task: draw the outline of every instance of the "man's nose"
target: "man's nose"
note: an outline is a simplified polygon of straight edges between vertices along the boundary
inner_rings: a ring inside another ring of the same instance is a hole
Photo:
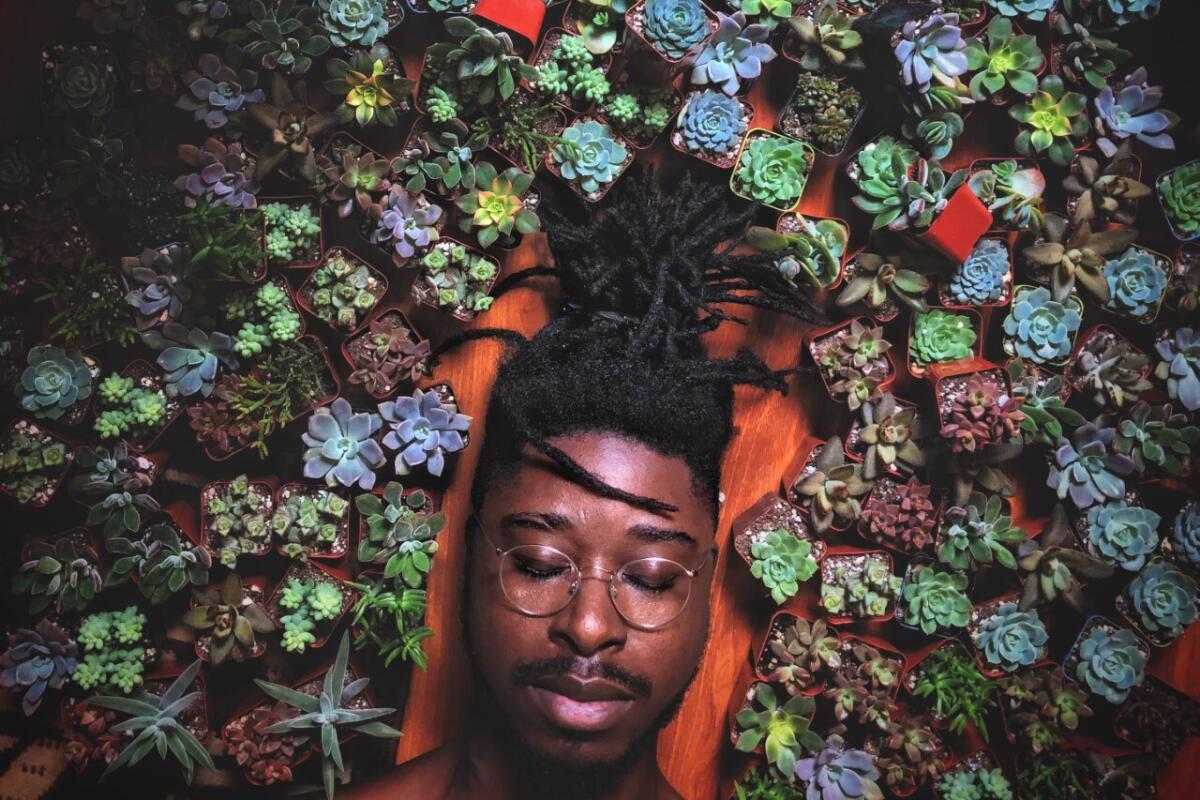
[[[569,604],[551,620],[550,636],[553,640],[567,648],[574,654],[586,657],[607,649],[623,647],[628,629],[609,596],[609,583],[606,577],[583,576],[580,580],[580,586]]]

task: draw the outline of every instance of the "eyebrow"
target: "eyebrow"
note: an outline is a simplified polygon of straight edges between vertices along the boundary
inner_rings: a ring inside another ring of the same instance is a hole
[[[547,512],[517,512],[504,515],[500,522],[500,527],[505,530],[515,527],[528,528],[530,523],[534,522],[549,530],[559,531],[572,527],[571,522],[566,516]],[[663,528],[641,522],[627,529],[627,534],[643,541],[659,543],[666,542],[677,542],[693,546],[697,543],[695,537],[682,530]]]

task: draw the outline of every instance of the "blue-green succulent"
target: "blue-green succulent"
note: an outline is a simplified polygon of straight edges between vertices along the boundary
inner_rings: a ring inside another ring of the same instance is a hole
[[[608,126],[594,119],[587,119],[576,122],[564,130],[561,143],[554,145],[550,155],[563,178],[576,183],[585,194],[592,194],[600,191],[619,177],[628,156],[627,146],[615,139]]]
[[[212,393],[220,367],[235,371],[239,364],[233,350],[233,339],[222,332],[206,333],[198,328],[188,328],[176,322],[166,322],[160,331],[150,330],[142,333],[141,338],[146,345],[161,352],[156,362],[164,371],[164,389],[169,396],[191,396],[198,392],[206,397]]]
[[[694,152],[716,155],[725,155],[735,150],[747,128],[747,123],[741,102],[735,97],[728,96],[718,91],[707,89],[690,97],[680,115],[678,127],[686,148]]]
[[[1172,333],[1164,334],[1157,342],[1155,348],[1160,360],[1155,371],[1156,378],[1166,381],[1169,397],[1178,401],[1189,411],[1200,409],[1200,332],[1192,327],[1180,327]]]
[[[1170,563],[1155,562],[1146,566],[1127,587],[1127,597],[1137,616],[1139,624],[1147,632],[1173,638],[1180,636],[1186,627],[1195,621],[1198,613],[1196,604],[1197,582]]]
[[[968,257],[952,274],[947,292],[955,302],[960,304],[983,305],[999,301],[1006,294],[1010,270],[1009,250],[1001,240],[984,238],[977,243]]]
[[[709,32],[709,22],[700,0],[646,0],[643,6],[644,19],[643,34],[652,45],[669,59],[676,60],[681,58],[706,38]]]
[[[1193,500],[1186,504],[1177,514],[1174,520],[1170,534],[1170,540],[1175,558],[1182,563],[1194,569],[1200,568],[1200,501]]]
[[[1020,611],[1017,602],[1005,602],[1000,604],[993,615],[983,620],[974,636],[975,643],[987,663],[1008,672],[1012,672],[1023,666],[1030,666],[1043,658],[1049,635],[1036,610]]]
[[[360,489],[371,490],[375,481],[375,471],[387,461],[381,447],[373,437],[383,424],[379,415],[372,412],[354,412],[346,399],[338,397],[330,407],[318,408],[308,420],[307,431],[300,437],[307,448],[303,455],[303,475],[310,479],[323,479],[329,487],[358,485]]]
[[[384,15],[385,5],[383,0],[317,0],[321,11],[320,23],[327,33],[332,44],[338,47],[369,47],[382,38],[388,32],[389,24]]]
[[[1121,27],[1129,23],[1141,20],[1148,20],[1154,18],[1159,12],[1162,0],[1100,0],[1094,3],[1100,22],[1111,27]],[[1085,5],[1076,0],[1076,5]],[[1080,11],[1086,10],[1081,7]]]
[[[1109,448],[1115,438],[1115,429],[1101,428],[1089,421],[1075,430],[1070,441],[1061,438],[1050,466],[1047,485],[1054,490],[1060,500],[1070,496],[1076,507],[1082,510],[1099,503],[1123,499],[1125,492],[1125,483],[1123,479],[1134,471],[1135,465],[1132,459],[1122,454],[1110,452]]]
[[[1107,307],[1134,318],[1152,316],[1156,312],[1165,292],[1167,277],[1165,270],[1159,265],[1158,260],[1152,253],[1136,248],[1129,248],[1121,255],[1105,262],[1104,275],[1109,291]]]
[[[718,13],[718,29],[695,60],[691,76],[692,84],[718,86],[726,95],[736,95],[742,88],[742,83],[759,77],[763,64],[774,59],[777,53],[767,41],[770,31],[765,25],[755,24],[747,25],[745,13],[739,12],[731,16]]]
[[[1069,357],[1075,336],[1079,330],[1082,318],[1078,309],[1070,304],[1064,304],[1053,300],[1049,290],[1043,287],[1020,290],[1014,298],[1011,309],[1002,326],[1008,339],[1006,344],[1014,355],[1039,364],[1051,364],[1064,361]]]
[[[1000,15],[1007,17],[1015,17],[1019,16],[1031,21],[1040,21],[1045,19],[1048,13],[1056,7],[1058,0],[987,0],[988,5]]]
[[[1075,671],[1076,679],[1088,687],[1090,691],[1115,704],[1123,703],[1132,689],[1143,681],[1147,658],[1136,636],[1127,629],[1101,623],[1093,626],[1088,634],[1078,645],[1078,660]]]
[[[48,345],[39,345],[31,348],[27,356],[27,364],[16,391],[23,409],[42,419],[57,420],[74,405],[88,399],[92,393],[93,374],[82,353],[76,349],[65,349]]]
[[[1153,553],[1159,542],[1158,529],[1162,517],[1150,509],[1130,505],[1121,499],[1091,508],[1087,515],[1088,534],[1087,547],[1092,554],[1114,565],[1130,571],[1140,570],[1149,555]]]

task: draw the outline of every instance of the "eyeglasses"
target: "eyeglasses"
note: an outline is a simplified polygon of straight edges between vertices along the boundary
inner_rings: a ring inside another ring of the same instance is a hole
[[[633,560],[614,571],[596,566],[583,570],[563,551],[544,545],[519,545],[506,549],[497,546],[486,533],[477,517],[471,520],[500,559],[499,578],[502,591],[510,604],[523,614],[535,617],[552,616],[563,610],[578,592],[583,579],[590,578],[607,581],[609,595],[618,613],[630,626],[643,630],[655,630],[669,625],[680,616],[689,599],[693,580],[717,552],[715,546],[694,569],[690,569],[670,559],[650,557]]]

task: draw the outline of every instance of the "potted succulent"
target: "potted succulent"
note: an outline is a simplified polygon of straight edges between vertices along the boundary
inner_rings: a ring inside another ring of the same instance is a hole
[[[445,515],[438,511],[438,501],[421,489],[405,489],[402,484],[392,481],[381,492],[360,494],[355,499],[355,506],[359,512],[359,539],[357,558],[361,565],[383,565],[383,577],[387,579],[398,577],[411,589],[424,586],[433,555],[439,549],[435,539],[445,525]]]
[[[845,549],[834,549],[821,563],[821,586],[820,603],[830,622],[839,624],[860,620],[885,620],[892,616],[902,581],[901,576],[894,575],[891,556],[883,551],[856,551]]]
[[[94,387],[100,375],[100,365],[96,357],[72,348],[66,349],[51,345],[36,345],[30,348],[26,356],[26,366],[20,377],[20,387],[17,392],[21,408],[38,419],[71,427],[81,424],[87,416]]]
[[[863,11],[865,3],[840,4],[832,0],[820,0],[804,4],[787,20],[788,30],[780,48],[784,57],[799,64],[802,70],[814,72],[841,70],[845,71],[862,70],[865,66],[858,49],[862,44],[863,38],[853,27],[854,18]]]
[[[1118,411],[1136,402],[1142,393],[1152,388],[1152,383],[1148,380],[1152,367],[1151,358],[1110,326],[1100,325],[1091,328],[1080,337],[1064,376],[1074,392],[1083,394],[1095,406],[1105,410]]]
[[[1169,534],[1162,543],[1162,551],[1165,556],[1184,569],[1195,574],[1200,568],[1200,500],[1189,500],[1183,504],[1175,516],[1170,528]]]
[[[1031,759],[1020,761],[1017,768],[1016,788],[1021,797],[1038,797],[1042,787],[1052,787],[1056,795],[1071,800],[1082,800],[1096,796],[1094,779],[1090,765],[1077,751],[1044,752]]]
[[[388,307],[377,312],[363,332],[345,341],[342,346],[343,355],[352,368],[348,381],[352,384],[361,384],[372,397],[381,400],[392,395],[400,384],[417,381],[428,373],[427,360],[430,353],[430,344],[408,320],[399,307]]]
[[[388,283],[386,278],[349,251],[336,246],[324,253],[320,266],[313,270],[297,292],[297,297],[302,306],[316,317],[342,331],[351,332],[357,330],[386,292]]]
[[[1021,400],[1021,409],[1025,417],[1020,424],[1025,444],[1038,443],[1053,447],[1063,435],[1063,430],[1073,430],[1085,422],[1083,415],[1066,405],[1072,390],[1070,383],[1064,380],[1063,376],[1048,372],[1038,366],[1017,357],[1005,361],[1005,370],[1009,375],[1013,395]]]
[[[864,308],[879,324],[896,318],[904,306],[916,312],[928,311],[928,306],[925,296],[934,283],[922,272],[928,270],[928,259],[906,251],[900,251],[884,254],[870,252],[863,248],[848,259],[844,269],[845,283],[836,300],[838,307]]]
[[[536,71],[519,56],[508,32],[498,32],[467,17],[452,16],[444,20],[444,27],[453,40],[435,43],[426,50],[416,97],[418,109],[430,115],[435,121],[446,122],[452,119],[473,120],[502,105],[515,95],[518,81],[535,79]],[[479,80],[466,82],[458,78],[460,74],[475,76]]]
[[[789,136],[777,134],[761,128],[752,128],[747,131],[742,141],[737,160],[730,177],[730,189],[740,197],[783,212],[789,211],[797,205],[803,193],[815,158],[813,148],[802,140]]]
[[[925,466],[928,459],[922,445],[932,431],[916,405],[897,398],[889,392],[885,392],[877,401],[865,401],[859,409],[860,418],[852,422],[845,448],[847,456],[863,463],[863,479],[874,480],[884,474],[902,477],[909,475]]]
[[[1083,611],[1082,583],[1087,580],[1111,576],[1114,568],[1111,564],[1084,551],[1075,546],[1065,508],[1057,503],[1046,526],[1038,537],[1028,539],[1017,548],[1017,562],[1023,581],[1020,608],[1026,610],[1062,598],[1077,611]]]
[[[1168,282],[1167,295],[1164,304],[1167,309],[1178,316],[1185,316],[1195,312],[1200,305],[1200,247],[1193,244],[1181,244],[1176,251],[1173,268]]]
[[[66,440],[51,433],[31,421],[19,419],[9,424],[0,443],[0,490],[14,498],[20,503],[39,508],[49,504],[75,457]]]
[[[1060,668],[1055,664],[1036,666],[1014,672],[1000,681],[1002,692],[1001,702],[1002,718],[1007,738],[1034,754],[1058,748],[1066,738],[1077,730],[1081,719],[1091,718],[1095,712],[1088,704],[1088,694],[1075,684],[1066,681]]]
[[[487,146],[487,135],[479,131],[471,131],[462,120],[452,119],[435,128],[425,117],[419,117],[414,123],[400,155],[391,162],[394,175],[411,175],[404,188],[413,193],[427,190],[441,197],[453,199],[475,184],[474,157]]]
[[[571,123],[560,134],[559,141],[550,148],[543,161],[551,172],[562,179],[587,202],[598,202],[633,161],[634,153],[622,137],[603,122],[590,116],[583,116]]]
[[[1051,298],[1050,290],[1044,288],[1020,285],[1015,287],[1011,309],[1003,323],[1005,352],[1011,356],[1017,356],[1041,365],[1061,366],[1068,362],[1082,318],[1083,304],[1076,295],[1069,296],[1064,304]]]
[[[473,320],[478,314],[490,308],[493,298],[488,294],[497,279],[499,268],[495,260],[451,239],[438,239],[419,260],[421,275],[413,282],[411,290],[413,300],[419,304],[447,310],[454,318],[466,322]]]
[[[595,103],[602,103],[609,95],[610,85],[607,75],[612,65],[611,54],[593,54],[582,37],[570,34],[561,28],[551,28],[542,38],[541,44],[530,63],[537,71],[537,77],[526,84],[536,93],[555,100],[570,110],[583,111]]]
[[[1157,647],[1167,647],[1197,619],[1197,584],[1193,578],[1168,561],[1155,559],[1147,563],[1117,597],[1115,603],[1117,610],[1144,638]]]
[[[334,203],[339,218],[348,218],[355,210],[365,213],[390,186],[392,173],[390,161],[344,133],[338,133],[326,144],[318,158],[319,176],[318,187],[322,189],[322,201]]]
[[[376,41],[366,50],[355,50],[349,60],[334,58],[327,62],[326,69],[330,77],[323,85],[326,91],[342,101],[335,112],[343,123],[353,121],[362,129],[376,124],[394,128],[398,123],[398,112],[404,113],[412,110],[411,92],[415,82],[405,77],[402,66],[386,45]],[[366,40],[359,40],[358,44],[367,45]]]
[[[747,94],[761,74],[763,65],[773,60],[777,54],[768,41],[772,28],[760,21],[749,23],[743,8],[730,16],[717,11],[718,26],[714,35],[691,61],[690,84],[702,86],[710,85],[729,95]]]
[[[974,572],[984,565],[997,565],[1014,571],[1018,567],[1014,549],[1030,538],[1024,530],[1012,525],[1012,518],[1002,498],[994,494],[988,495],[973,491],[965,504],[953,506],[946,511],[937,540],[937,557],[940,562],[955,570]]]
[[[1196,199],[1200,185],[1200,160],[1195,160],[1176,167],[1160,175],[1155,184],[1158,198],[1173,235],[1181,241],[1190,241],[1200,237],[1200,203]]]
[[[266,599],[265,581],[255,580],[244,582],[236,572],[231,572],[220,586],[212,586],[194,592],[192,606],[182,619],[183,624],[192,634],[197,658],[211,662],[215,668],[227,659],[237,662],[262,656],[266,651],[266,642],[255,635],[274,632],[275,626],[262,604]]]
[[[45,698],[47,690],[61,690],[77,667],[79,654],[78,644],[61,628],[43,617],[34,628],[20,628],[7,635],[8,649],[0,654],[0,685],[16,694],[21,693],[21,708],[26,717],[33,716]]]
[[[941,776],[951,753],[933,728],[931,721],[927,716],[904,713],[894,724],[891,730],[875,738],[867,739],[865,750],[874,754],[888,789],[897,797],[907,797],[913,794],[921,787]]]
[[[1013,797],[1012,785],[998,765],[996,759],[989,751],[979,750],[966,756],[948,769],[933,786],[935,795],[940,800],[949,800],[962,797],[972,797],[981,800],[1002,800]]]
[[[791,137],[809,142],[818,153],[831,157],[838,157],[843,153],[856,126],[865,111],[865,102],[859,90],[840,81],[834,76],[821,73],[802,71],[797,78],[790,98],[778,117],[776,128]]]
[[[1038,88],[1038,76],[1044,69],[1046,60],[1035,36],[1024,34],[1008,17],[998,16],[993,18],[983,33],[967,42],[965,50],[968,70],[973,73],[967,83],[972,96],[976,101],[988,100],[997,105],[1009,105],[1013,93],[1026,96],[1034,94]]]
[[[1142,165],[1140,159],[1132,153],[1132,141],[1125,141],[1111,157],[1106,158],[1103,167],[1095,153],[1080,152],[1073,157],[1068,175],[1061,184],[1067,193],[1067,214],[1076,226],[1084,223],[1109,222],[1131,226],[1136,218],[1140,200],[1151,193],[1151,187],[1141,182]]]
[[[996,447],[1010,444],[1021,436],[1019,426],[1024,416],[1012,396],[1008,375],[1003,369],[985,366],[986,362],[971,362],[963,365],[964,371],[937,377],[934,387],[941,437],[947,439],[952,452],[980,453]]]
[[[149,525],[135,538],[114,537],[107,542],[107,550],[115,559],[105,580],[105,587],[119,586],[130,579],[134,582],[144,598],[155,606],[164,604],[179,591],[189,586],[202,587],[208,583],[212,560],[207,548],[194,541],[198,536],[190,537],[185,534],[172,515],[165,520]]]
[[[221,737],[225,745],[225,754],[234,758],[248,782],[254,785],[269,786],[279,783],[290,783],[293,779],[293,770],[309,758],[313,752],[306,737],[300,734],[273,733],[268,730],[283,721],[298,715],[298,711],[278,701],[272,705],[264,704],[233,717],[222,727]]]
[[[1021,125],[1020,131],[1014,141],[1015,150],[1023,156],[1044,155],[1053,163],[1066,167],[1076,146],[1080,145],[1089,130],[1086,96],[1081,93],[1067,90],[1061,76],[1050,74],[1042,77],[1035,92],[1030,92],[1030,98],[1009,108],[1009,115]]]
[[[862,511],[860,498],[870,492],[871,484],[862,479],[862,465],[853,461],[847,462],[841,438],[836,436],[813,447],[806,457],[798,462],[801,466],[787,486],[787,498],[802,508],[808,510],[814,529],[817,533],[846,530],[857,521]]]
[[[265,248],[265,221],[260,211],[238,209],[203,200],[179,217],[180,234],[191,250],[190,272],[195,276],[209,281],[233,281],[243,283],[256,283],[265,277],[267,270],[267,260]]]
[[[906,662],[905,656],[884,641],[865,634],[844,633],[841,637],[841,672],[848,677],[860,679],[869,691],[882,692],[893,698],[898,693]]]
[[[964,644],[956,639],[946,639],[928,652],[926,656],[910,667],[903,680],[904,688],[927,709],[935,724],[956,735],[962,735],[970,725],[986,742],[988,738],[987,716],[997,708],[996,684],[981,672]]]
[[[81,620],[76,638],[81,649],[81,657],[70,679],[84,691],[100,690],[109,691],[119,690],[128,695],[144,683],[146,668],[158,658],[158,651],[151,646],[146,628],[147,618],[134,605],[121,610],[95,612]]]
[[[607,96],[596,104],[596,112],[636,149],[641,150],[648,148],[667,127],[681,107],[683,97],[669,84],[653,84],[633,75],[627,69],[620,71],[611,82],[611,88]],[[730,134],[727,140],[735,143],[740,140],[740,133]]]
[[[1014,272],[1014,264],[1011,249],[1007,242],[1000,238],[984,237],[977,242],[966,260],[956,266],[951,274],[942,276],[938,285],[938,294],[941,304],[948,308],[969,308],[974,309],[1006,306],[1011,298]]]
[[[540,231],[540,221],[537,215],[537,209],[540,203],[540,194],[531,188],[533,175],[515,166],[499,172],[488,162],[481,162],[475,169],[475,183],[466,194],[455,201],[459,211],[458,228],[465,233],[473,233],[480,248],[485,249],[496,243],[501,248],[514,248],[524,235]]]
[[[840,794],[844,797],[847,789],[861,787],[860,797],[882,797],[882,791],[876,782],[882,777],[871,754],[848,746],[839,734],[831,734],[826,737],[824,745],[815,756],[797,761],[794,775],[813,793],[820,792],[822,796]]]
[[[978,312],[973,309],[954,311],[931,307],[928,311],[915,313],[911,316],[908,346],[908,370],[915,377],[920,378],[925,376],[931,367],[980,358],[982,351],[982,320]]]
[[[700,0],[642,0],[628,8],[625,17],[626,24],[648,51],[666,63],[667,68],[672,71],[698,52],[719,27],[716,17]]]
[[[76,528],[58,535],[52,539],[31,541],[22,551],[22,564],[17,568],[12,581],[12,593],[20,595],[30,595],[29,610],[32,615],[40,615],[53,605],[53,612],[59,615],[76,613],[85,609],[104,586],[101,564],[94,542],[86,529]]]
[[[820,620],[811,621],[782,610],[773,615],[761,645],[755,651],[755,674],[760,680],[780,685],[789,696],[798,694],[815,695],[823,690],[830,674],[842,666],[842,650],[837,629]]]
[[[1170,331],[1161,331],[1154,347],[1159,360],[1155,370],[1155,377],[1166,381],[1168,394],[1171,400],[1179,402],[1188,412],[1200,409],[1200,334],[1191,327],[1180,327]]]
[[[754,120],[754,107],[743,98],[728,95],[715,89],[694,90],[686,96],[669,139],[676,150],[696,157],[721,169],[730,169],[736,163],[742,138]]]
[[[279,344],[293,342],[304,335],[306,326],[289,284],[284,276],[276,273],[257,286],[240,286],[225,294],[219,310],[223,318],[218,325],[237,332],[232,338],[232,350],[239,357],[252,360]]]
[[[1130,631],[1096,614],[1087,619],[1063,663],[1064,674],[1094,695],[1116,705],[1123,703],[1132,689],[1143,681],[1145,666],[1150,654],[1150,646]]]
[[[446,465],[446,457],[463,450],[470,442],[469,428],[474,418],[460,412],[454,390],[449,384],[439,383],[424,389],[415,389],[411,396],[379,404],[378,408],[383,421],[382,445],[388,450],[396,453],[394,468],[397,475],[409,475],[414,468],[420,467],[436,478],[442,476]]]
[[[1020,611],[1015,593],[975,606],[971,611],[967,632],[979,656],[981,670],[990,677],[1000,677],[1041,663],[1046,659],[1049,634],[1036,609]]]
[[[940,501],[936,503],[931,499],[932,487],[922,483],[915,477],[910,477],[906,483],[884,475],[875,480],[862,508],[858,529],[863,536],[883,546],[906,555],[913,555],[925,551],[933,543],[941,508]]]
[[[768,682],[754,681],[740,700],[740,710],[735,714],[730,735],[736,750],[748,753],[763,752],[770,766],[784,776],[792,776],[798,762],[805,754],[819,752],[823,740],[809,727],[816,707],[812,697],[801,695],[789,697],[783,688]]]
[[[601,54],[610,52],[614,54],[622,52],[626,30],[625,15],[629,8],[629,0],[571,0],[563,15],[563,27],[570,32],[581,34],[590,52]]]
[[[891,343],[884,339],[881,326],[872,327],[861,318],[855,318],[830,328],[814,332],[808,342],[808,349],[829,394],[836,399],[844,399],[853,411],[864,403],[878,399],[887,390],[897,371],[889,353]]]
[[[199,373],[190,364],[183,370],[176,369],[174,360],[168,361],[165,356],[159,358],[175,370],[161,378],[148,362],[138,359],[131,362],[119,373],[110,374],[98,383],[96,394],[96,419],[93,427],[101,441],[124,440],[132,449],[144,452],[150,449],[183,410],[180,387],[189,388],[193,378],[200,379]]]
[[[74,499],[89,508],[86,524],[99,527],[106,539],[127,532],[135,532],[140,529],[144,513],[153,513],[160,510],[159,502],[149,494],[159,470],[158,462],[146,456],[132,453],[122,441],[110,448],[101,447],[79,447],[75,452],[75,461],[82,471],[73,477],[69,485]]]
[[[324,232],[321,220],[319,200],[311,197],[264,198],[259,206],[264,218],[266,227],[266,248],[269,265],[292,268],[310,268],[318,264],[324,251]]]
[[[1103,268],[1103,275],[1108,287],[1108,296],[1105,309],[1143,324],[1152,323],[1158,314],[1165,296],[1168,276],[1172,268],[1171,260],[1159,253],[1134,245],[1122,253],[1107,258]]]
[[[762,498],[735,521],[733,544],[735,550],[750,568],[751,574],[763,584],[777,604],[781,605],[798,592],[800,583],[807,581],[817,572],[817,567],[825,552],[825,544],[809,533],[808,524],[801,510],[778,496],[771,494]]]
[[[303,653],[310,649],[324,646],[355,598],[355,591],[334,574],[313,561],[294,561],[266,602],[265,606],[271,621],[282,633],[282,646],[287,653]]]
[[[443,209],[420,192],[413,192],[394,182],[388,193],[378,201],[367,207],[362,231],[365,238],[386,253],[390,254],[394,265],[402,268],[409,265],[414,259],[426,254],[438,239],[445,222]],[[397,164],[399,158],[393,160],[393,170]]]
[[[510,164],[518,167],[531,174],[537,171],[550,149],[558,140],[567,123],[566,111],[554,101],[539,99],[528,90],[518,89],[503,106],[497,108],[479,124],[486,124],[488,132],[488,145],[490,149]]]
[[[303,561],[309,559],[341,559],[349,550],[350,502],[329,487],[315,487],[301,483],[287,483],[280,487],[275,496],[275,510],[269,521],[269,529],[278,541],[276,549],[282,556]]]
[[[1197,705],[1194,699],[1162,680],[1151,675],[1141,684],[1132,689],[1126,701],[1117,707],[1113,721],[1113,729],[1118,737],[1139,750],[1167,762],[1174,759],[1189,738],[1200,734],[1196,713]]]
[[[784,276],[797,283],[800,271],[804,271],[804,282],[820,289],[834,289],[840,284],[849,238],[849,225],[842,219],[789,212],[779,216],[773,237],[766,228],[752,227],[748,234],[747,242],[762,252],[779,252],[776,266]]]
[[[896,616],[901,625],[914,630],[918,629],[927,635],[948,636],[955,635],[955,629],[965,628],[969,622],[972,605],[969,596],[972,581],[968,574],[940,567],[927,559],[910,560],[896,603]]]
[[[271,532],[268,527],[274,508],[271,484],[265,481],[250,481],[243,473],[229,481],[217,481],[206,484],[200,494],[200,511],[202,543],[209,551],[213,558],[226,567],[235,568],[239,557],[243,555],[263,555],[271,550]]]
[[[1045,177],[1034,161],[1019,159],[985,158],[972,162],[967,184],[992,214],[998,231],[1039,231],[1044,221],[1043,205],[1046,186]]]

